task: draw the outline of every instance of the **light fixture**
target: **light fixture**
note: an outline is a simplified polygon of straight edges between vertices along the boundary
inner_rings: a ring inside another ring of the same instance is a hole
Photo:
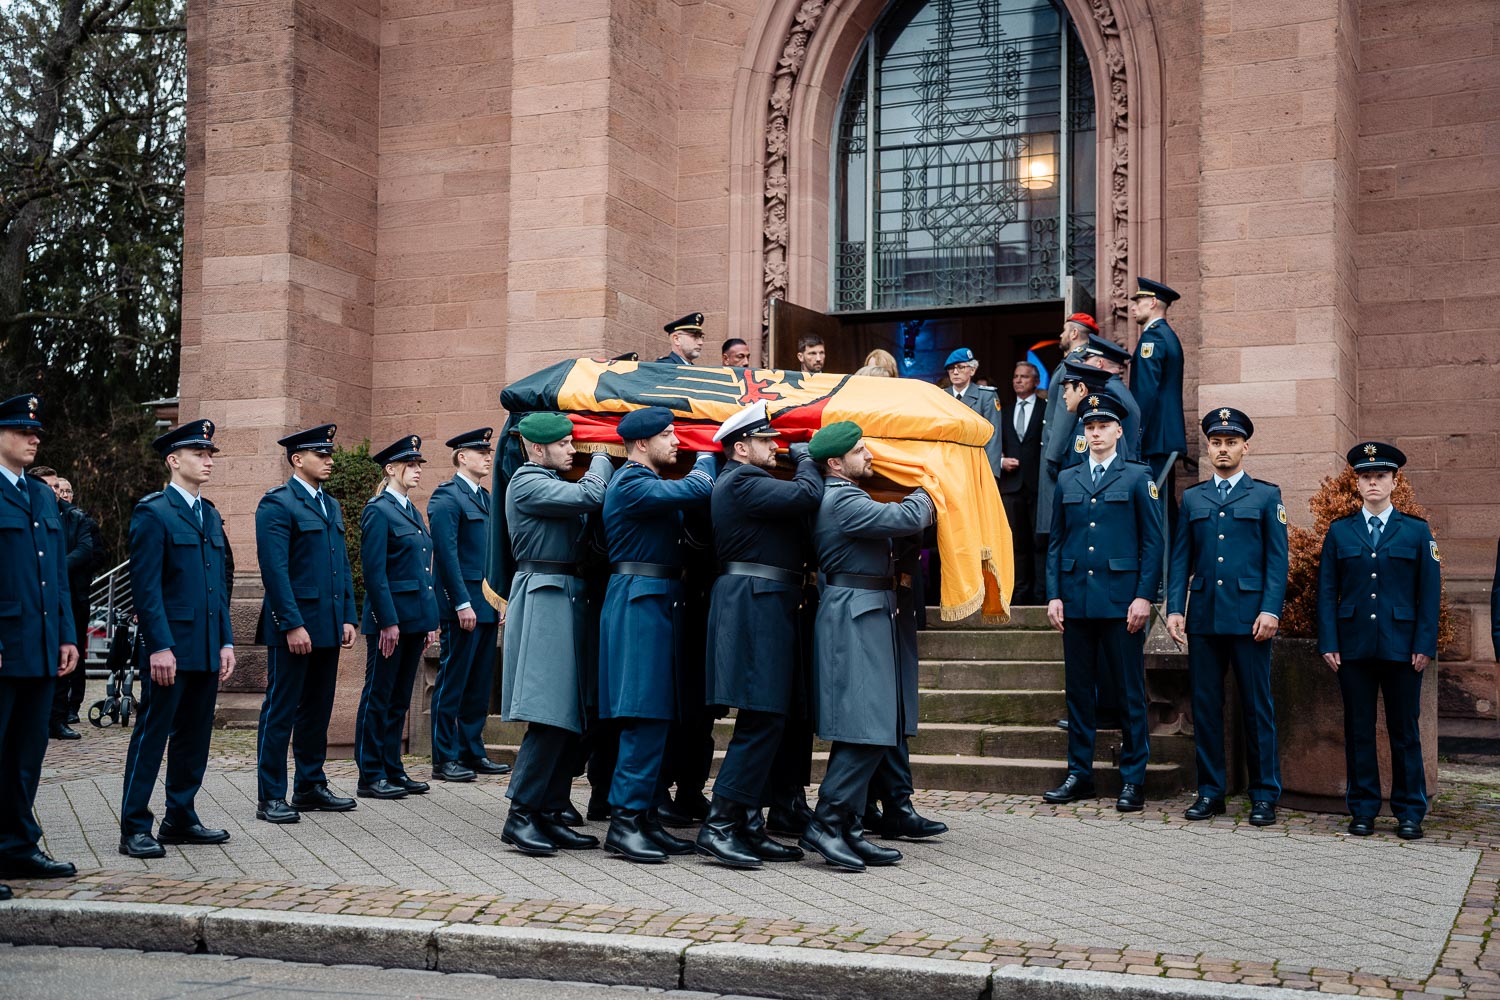
[[[1046,190],[1055,186],[1057,180],[1056,137],[1054,133],[1037,133],[1023,137],[1018,166],[1020,185],[1030,191]]]

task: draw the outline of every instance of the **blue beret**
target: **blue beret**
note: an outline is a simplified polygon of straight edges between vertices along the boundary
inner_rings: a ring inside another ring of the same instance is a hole
[[[863,436],[863,429],[854,421],[839,421],[822,428],[813,435],[809,443],[809,451],[812,458],[819,461],[843,456],[853,449]]]
[[[215,425],[210,420],[197,420],[179,426],[159,436],[153,441],[152,446],[160,456],[165,457],[173,451],[184,448],[208,448],[215,452],[219,451],[213,440]]]
[[[1202,418],[1202,427],[1205,437],[1216,435],[1239,435],[1247,440],[1253,436],[1254,426],[1248,415],[1234,408],[1225,407],[1210,412]]]
[[[1400,450],[1389,444],[1381,442],[1364,442],[1353,447],[1346,455],[1348,463],[1356,472],[1386,470],[1396,471],[1406,464],[1407,458]]]
[[[39,418],[41,400],[34,395],[27,394],[10,398],[0,402],[0,428],[42,430],[42,425]]]
[[[334,450],[334,437],[337,429],[335,424],[329,423],[293,433],[278,440],[278,444],[286,449],[288,458],[297,451],[311,451],[323,454],[331,454]]]
[[[420,450],[421,444],[421,438],[416,435],[408,435],[397,440],[372,456],[376,464],[383,467],[388,464],[404,462],[426,462]]]
[[[671,410],[661,406],[654,406],[632,411],[624,416],[618,424],[617,431],[623,441],[646,439],[658,435],[674,423],[674,416]]]
[[[961,347],[951,352],[944,364],[945,369],[954,365],[964,363],[973,363],[976,359],[972,350],[966,347]]]

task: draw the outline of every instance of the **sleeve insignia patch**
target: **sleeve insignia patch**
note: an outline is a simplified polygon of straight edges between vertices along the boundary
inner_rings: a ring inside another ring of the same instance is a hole
[[[1284,525],[1287,524],[1287,517],[1285,507],[1281,504],[1277,504],[1277,515],[1279,522]]]
[[[1074,449],[1075,452],[1081,454],[1087,450],[1087,443],[1085,437],[1081,435],[1075,436]]]
[[[1156,500],[1160,499],[1159,489],[1154,481],[1148,480],[1148,489],[1151,499]]]
[[[1153,356],[1155,343],[1153,342],[1147,342],[1140,345],[1140,357],[1143,359],[1149,359]]]
[[[1431,540],[1429,544],[1430,555],[1435,562],[1441,562],[1440,554],[1435,540]]]

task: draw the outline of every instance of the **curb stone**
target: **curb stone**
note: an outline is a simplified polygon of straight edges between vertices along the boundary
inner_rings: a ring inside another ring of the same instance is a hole
[[[436,921],[304,912],[220,908],[209,913],[203,920],[203,941],[209,952],[323,964],[366,963],[387,967],[426,970],[437,967],[435,935],[446,924]]]
[[[0,940],[22,945],[82,946],[193,953],[198,949],[203,921],[216,908],[203,906],[103,902],[86,900],[20,899],[0,904]]]
[[[594,933],[536,928],[450,924],[439,928],[436,938],[439,971],[489,974],[501,978],[540,979],[677,989],[682,981],[683,956],[690,942],[680,939]]]
[[[739,993],[794,1000],[862,1000],[876,996],[900,997],[904,1000],[948,1000],[953,997],[977,1000],[988,992],[992,967],[986,964],[890,955],[737,943],[699,945],[687,949],[682,988],[720,993]]]
[[[1167,979],[1148,976],[1031,966],[1010,965],[996,968],[992,976],[992,995],[995,1000],[1163,1000],[1279,1000],[1307,999],[1307,991],[1285,988],[1222,983],[1201,980]]]

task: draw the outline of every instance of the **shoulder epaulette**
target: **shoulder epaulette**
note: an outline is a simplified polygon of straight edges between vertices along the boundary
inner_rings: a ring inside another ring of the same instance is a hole
[[[1279,484],[1264,480],[1262,480],[1252,477],[1253,481],[1262,485],[1269,486],[1275,488],[1280,489]]]
[[[1150,469],[1149,463],[1138,460],[1127,460],[1126,464],[1130,465],[1139,466],[1145,468]]]
[[[1423,523],[1428,523],[1427,518],[1417,515],[1398,510],[1397,512],[1402,513],[1403,517],[1404,517],[1419,521]]]
[[[287,489],[287,484],[282,483],[266,491],[265,495],[268,496],[274,495]]]
[[[164,491],[155,491],[144,496],[138,500],[137,505],[145,504],[158,498],[164,496]]]

